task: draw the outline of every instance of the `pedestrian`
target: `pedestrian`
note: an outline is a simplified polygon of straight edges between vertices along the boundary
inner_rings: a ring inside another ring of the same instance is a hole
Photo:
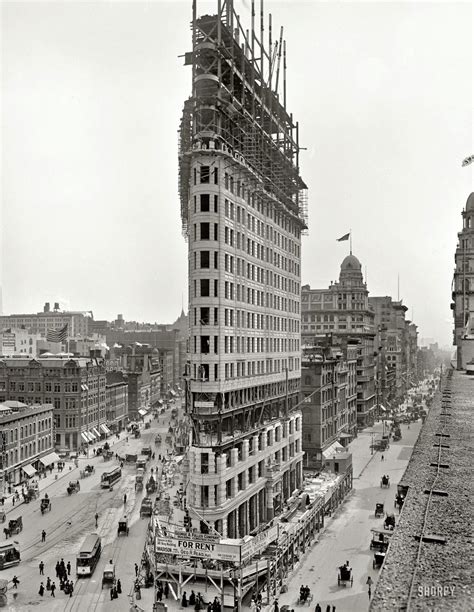
[[[110,592],[110,599],[112,600],[114,599],[114,595],[113,591],[114,591],[113,587],[111,587]]]
[[[72,579],[69,583],[69,595],[71,599],[72,597],[72,596],[74,588],[74,583],[73,585]]]
[[[56,586],[54,581],[51,585],[51,596],[55,597],[55,594]]]
[[[135,575],[138,576],[138,571],[139,569],[137,563],[135,563]]]
[[[186,593],[186,591],[183,592],[182,600],[181,604],[183,608],[187,607],[188,603]]]
[[[41,541],[44,542],[45,542],[46,538],[46,532],[43,528],[42,533],[42,537]]]
[[[194,591],[192,590],[190,595],[189,598],[189,605],[192,606],[194,605],[196,601],[196,597]]]
[[[67,573],[69,577],[71,573],[71,564],[69,560],[67,563]]]
[[[121,582],[119,578],[117,581],[116,590],[117,588],[117,593],[119,594],[123,593],[122,592]]]
[[[371,598],[371,589],[373,582],[371,577],[369,576],[367,579],[366,583],[368,586],[368,593],[369,601]]]
[[[15,505],[15,497],[12,497],[12,503],[14,507]]]
[[[3,496],[2,495],[1,502],[1,503],[3,507],[6,499],[4,496]]]
[[[41,582],[38,593],[39,593],[39,595],[43,597],[45,589],[44,586],[43,582]]]
[[[332,606],[332,612],[336,612],[336,607],[334,606]]]
[[[128,495],[124,494],[123,500],[124,506],[127,502],[127,496]]]
[[[99,515],[97,512],[95,515],[95,524],[96,528],[98,525],[98,521]]]
[[[330,604],[327,604],[326,611],[327,612],[331,612],[331,608]]]
[[[381,457],[381,461],[384,461],[384,456],[382,453]]]
[[[46,590],[49,591],[50,591],[51,587],[51,581],[49,577],[47,577],[46,586]]]
[[[17,589],[18,585],[20,582],[16,575],[14,575],[12,580],[13,584],[13,588]]]
[[[39,565],[39,571],[40,575],[44,575],[44,563],[42,560]]]
[[[321,607],[319,603],[317,603],[315,607],[315,611],[313,612],[322,612],[322,611]]]
[[[169,591],[169,587],[168,582],[165,582],[163,590],[164,592],[165,598],[168,598]]]
[[[274,602],[274,612],[279,612],[279,607],[278,600],[277,598]]]

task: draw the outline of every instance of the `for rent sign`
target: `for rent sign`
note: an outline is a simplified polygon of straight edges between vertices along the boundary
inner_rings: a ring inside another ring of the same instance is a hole
[[[240,546],[225,544],[221,544],[209,541],[202,541],[191,538],[184,539],[182,538],[164,538],[156,537],[156,552],[176,555],[182,557],[193,557],[226,561],[240,563]]]

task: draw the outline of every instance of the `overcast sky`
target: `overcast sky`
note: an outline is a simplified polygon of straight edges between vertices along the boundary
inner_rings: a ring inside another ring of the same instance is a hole
[[[73,309],[92,309],[96,318],[113,319],[120,312],[129,320],[171,322],[179,315],[183,299],[187,311],[187,246],[182,236],[178,193],[177,131],[183,103],[191,91],[191,71],[178,56],[191,49],[191,0],[168,2],[7,2],[2,4],[2,173],[1,266],[4,313],[41,311],[44,301],[57,301]],[[272,13],[275,34],[284,25],[288,59],[287,84],[289,109],[300,123],[301,170],[309,189],[309,235],[303,239],[302,283],[322,289],[337,277],[349,243],[335,240],[352,228],[354,253],[361,261],[371,295],[397,295],[397,279],[400,275],[400,294],[422,337],[431,337],[448,346],[452,340],[450,297],[455,250],[463,206],[473,187],[473,167],[461,168],[462,159],[473,152],[473,8],[472,3],[265,1],[265,10]],[[245,23],[249,21],[249,1],[234,2]],[[216,2],[198,2],[199,13],[213,13]]]

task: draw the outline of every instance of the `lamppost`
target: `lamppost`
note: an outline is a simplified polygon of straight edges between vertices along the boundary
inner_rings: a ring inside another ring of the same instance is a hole
[[[374,438],[375,432],[372,431],[371,434],[371,455],[375,454],[374,453]]]

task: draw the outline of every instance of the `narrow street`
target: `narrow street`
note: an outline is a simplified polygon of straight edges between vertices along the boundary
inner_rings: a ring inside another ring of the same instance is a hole
[[[295,609],[309,606],[297,606],[300,585],[308,585],[314,597],[310,605],[312,611],[318,601],[324,611],[328,603],[335,607],[337,612],[363,612],[367,610],[369,601],[366,582],[369,575],[374,582],[373,593],[379,570],[372,567],[373,551],[369,548],[372,528],[381,529],[383,524],[383,519],[374,517],[375,503],[384,503],[386,512],[393,512],[398,521],[398,511],[394,507],[394,499],[397,485],[405,470],[421,426],[421,421],[410,424],[410,430],[406,425],[402,425],[402,439],[397,442],[391,441],[390,448],[383,453],[385,461],[381,461],[381,452],[370,455],[371,431],[382,431],[382,424],[378,423],[374,428],[360,432],[359,436],[351,445],[354,467],[354,490],[334,515],[326,522],[326,526],[318,541],[304,559],[301,566],[288,581],[289,591],[279,597],[280,606],[286,604]],[[353,586],[338,586],[338,567],[343,564],[348,560],[353,571]],[[387,489],[379,487],[382,474],[390,475],[391,486]]]

